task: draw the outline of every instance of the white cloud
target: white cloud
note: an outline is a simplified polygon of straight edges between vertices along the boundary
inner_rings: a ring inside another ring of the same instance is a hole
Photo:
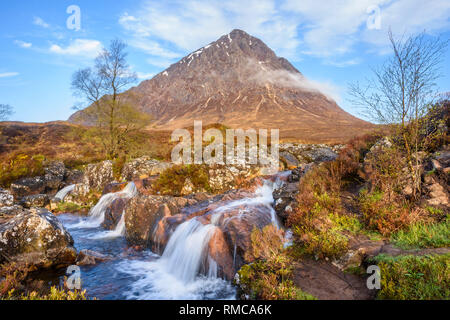
[[[19,75],[19,73],[17,72],[7,72],[5,73],[0,73],[0,78],[14,77]]]
[[[261,85],[271,84],[277,86],[289,88],[297,88],[306,91],[315,92],[319,92],[325,95],[329,99],[340,103],[341,99],[340,89],[330,82],[316,81],[305,78],[302,74],[290,72],[286,70],[275,70],[269,69],[260,64],[258,61],[249,59],[247,67],[253,74],[249,80],[257,83]]]
[[[96,40],[82,39],[74,39],[68,46],[64,47],[54,44],[49,48],[49,51],[56,54],[63,55],[74,56],[78,56],[92,58],[96,57],[102,49],[102,43]]]
[[[32,47],[32,43],[25,42],[20,40],[15,40],[14,43],[18,46],[22,48],[30,48]]]
[[[38,17],[34,17],[33,21],[33,25],[34,24],[41,27],[45,28],[49,28],[50,26],[49,24],[45,22],[42,18]]]
[[[143,2],[139,9],[132,13],[125,13],[118,19],[123,28],[132,34],[130,44],[152,55],[172,59],[176,58],[178,52],[186,53],[201,47],[236,28],[242,29],[264,41],[280,55],[292,60],[301,60],[302,55],[311,55],[324,58],[325,63],[332,61],[345,61],[333,63],[343,67],[352,65],[355,59],[345,55],[357,55],[358,44],[367,44],[369,50],[381,52],[385,49],[387,38],[387,30],[390,26],[395,33],[415,33],[425,30],[432,33],[450,30],[450,1],[446,0],[328,0],[322,4],[316,0],[237,0],[221,1],[177,0],[166,2],[148,0]],[[372,13],[366,11],[372,6],[378,6],[381,10],[381,30],[371,30],[367,29],[367,20]]]
[[[243,2],[239,0],[224,1],[216,0],[201,2],[194,0],[176,0],[171,2],[145,1],[139,11],[133,14],[125,13],[120,17],[119,22],[125,30],[130,31],[133,36],[133,40],[129,41],[130,45],[139,47],[150,54],[167,58],[174,58],[177,52],[182,51],[184,54],[199,48],[236,28],[242,29],[255,36],[259,37],[280,54],[289,58],[294,57],[294,53],[298,43],[296,31],[296,23],[293,19],[277,14],[277,6],[274,0],[251,0]],[[155,47],[155,43],[159,43],[165,48],[172,48],[174,50],[158,52],[161,48]],[[144,43],[148,46],[144,49]]]

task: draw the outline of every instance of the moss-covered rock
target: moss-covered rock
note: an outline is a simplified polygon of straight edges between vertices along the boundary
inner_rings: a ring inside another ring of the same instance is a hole
[[[33,265],[40,268],[59,267],[65,266],[73,264],[76,258],[76,251],[73,246],[73,239],[54,215],[44,209],[32,209],[23,211],[6,223],[0,225],[0,263],[9,262],[16,262],[28,265]]]

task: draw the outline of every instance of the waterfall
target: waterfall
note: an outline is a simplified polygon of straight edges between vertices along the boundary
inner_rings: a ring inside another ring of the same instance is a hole
[[[114,193],[110,193],[105,195],[101,197],[99,201],[90,211],[88,217],[85,221],[80,222],[76,227],[87,228],[95,228],[99,227],[104,220],[105,210],[106,212],[107,207],[111,205],[114,200],[121,198],[133,198],[137,194],[137,190],[135,184],[131,181],[122,191]]]
[[[255,197],[232,201],[223,206],[216,209],[211,212],[211,223],[205,225],[199,222],[197,218],[193,218],[183,223],[176,228],[167,245],[162,256],[160,263],[164,264],[166,271],[185,283],[189,283],[195,280],[201,270],[209,277],[213,278],[217,277],[217,263],[207,253],[209,242],[217,227],[222,214],[231,209],[241,206],[265,206],[270,216],[271,222],[279,229],[279,224],[277,220],[275,211],[272,207],[274,200],[272,195],[274,184],[267,180],[263,186],[259,187],[255,192]],[[245,212],[227,219],[241,219]],[[232,260],[236,260],[236,243]],[[201,267],[208,266],[206,270]]]
[[[123,212],[120,220],[114,230],[108,231],[103,231],[88,238],[93,239],[109,239],[121,237],[125,235],[126,228],[125,227],[125,212]]]
[[[67,195],[69,193],[73,191],[75,187],[75,184],[67,186],[66,187],[62,189],[58,192],[57,193],[54,198],[57,199],[61,200],[59,201],[64,201],[64,199]]]
[[[186,283],[191,282],[195,279],[199,272],[207,257],[205,256],[209,241],[214,232],[216,227],[210,224],[204,225],[194,218],[185,222],[179,226],[177,228],[171,237],[165,249],[160,262],[166,265],[167,271],[174,275],[179,279]],[[208,274],[213,270],[215,263],[209,262],[210,268],[207,273]]]

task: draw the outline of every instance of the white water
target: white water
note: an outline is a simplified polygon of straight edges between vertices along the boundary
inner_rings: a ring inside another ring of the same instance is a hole
[[[120,220],[116,226],[114,230],[106,231],[101,232],[94,235],[88,238],[92,239],[111,239],[125,236],[125,230],[126,232],[125,223],[125,212],[123,212]]]
[[[204,225],[194,218],[185,222],[179,226],[177,228],[171,237],[159,262],[165,264],[167,271],[174,275],[183,282],[188,283],[193,281],[199,273],[201,266],[205,264],[207,257],[205,256],[209,241],[217,227],[210,224]],[[213,277],[218,276],[214,273]]]
[[[267,181],[250,197],[228,202],[207,214],[211,214],[210,224],[203,224],[199,221],[208,221],[199,217],[188,220],[178,226],[171,236],[161,257],[152,253],[150,258],[142,259],[121,259],[114,266],[115,273],[122,274],[121,279],[132,279],[121,292],[126,299],[184,299],[188,300],[201,299],[235,299],[235,290],[229,282],[218,277],[218,265],[208,254],[209,241],[219,227],[222,227],[232,219],[246,219],[248,215],[257,214],[265,215],[275,226],[280,227],[277,218],[272,206],[274,200],[272,195],[274,188],[278,188],[281,183],[278,178],[275,182]],[[82,228],[91,228],[98,227],[104,219],[104,212],[106,208],[116,197],[131,197],[135,192],[135,185],[129,184],[121,193],[105,195],[91,211],[88,219],[77,225]],[[85,238],[87,242],[98,241],[118,241],[125,233],[125,218],[123,213],[121,219],[114,231],[96,231]],[[237,214],[224,220],[222,216],[231,210],[239,210]],[[234,244],[233,260],[236,259],[236,244]],[[108,240],[112,238],[117,240]]]
[[[218,292],[223,292],[223,299],[234,299],[234,291],[228,281],[218,278],[217,269],[217,263],[208,254],[208,244],[216,229],[223,213],[241,206],[250,209],[254,206],[265,208],[261,214],[270,214],[270,219],[278,229],[279,225],[275,212],[272,207],[273,199],[272,193],[276,184],[266,180],[264,185],[255,190],[255,196],[230,202],[212,211],[211,224],[202,224],[197,218],[193,218],[179,225],[172,234],[161,258],[155,261],[148,262],[138,261],[125,261],[119,267],[119,271],[141,277],[132,286],[128,298],[133,299],[199,299],[212,298],[217,299]],[[240,219],[249,211],[245,209],[239,214],[228,219]],[[227,223],[226,219],[221,223]]]
[[[98,203],[91,209],[87,218],[83,220],[73,227],[76,228],[97,228],[103,223],[104,219],[105,212],[107,207],[111,205],[114,200],[121,198],[133,198],[137,194],[137,190],[135,184],[131,181],[122,191],[114,193],[110,193],[105,195],[101,197]]]
[[[64,199],[68,194],[69,193],[73,191],[75,187],[75,184],[67,186],[59,191],[55,196],[55,198],[61,200],[59,201],[64,201]]]

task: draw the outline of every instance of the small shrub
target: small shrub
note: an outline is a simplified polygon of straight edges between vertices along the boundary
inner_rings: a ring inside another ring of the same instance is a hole
[[[0,167],[0,182],[1,186],[7,188],[15,181],[21,178],[31,177],[45,174],[44,173],[44,165],[45,157],[42,155],[35,155],[31,156],[26,154],[19,154],[3,161]]]
[[[320,231],[315,228],[297,227],[294,229],[294,233],[299,239],[295,244],[298,253],[303,254],[311,255],[322,259],[327,258],[336,259],[343,255],[348,249],[348,238],[344,235],[340,233],[338,229],[334,228],[324,228]]]
[[[305,300],[315,299],[310,295],[303,292],[295,286],[292,280],[292,260],[285,252],[283,248],[283,238],[280,231],[271,225],[266,227],[262,230],[254,229],[251,236],[251,248],[247,254],[246,258],[255,261],[249,265],[245,265],[238,271],[239,277],[238,284],[245,295],[252,299],[275,300],[294,300],[298,299]]]
[[[203,165],[177,165],[165,170],[159,177],[153,186],[153,191],[162,195],[169,195],[180,196],[183,188],[187,179],[191,181],[194,187],[194,192],[210,192],[211,190],[209,183],[209,177],[207,168]]]
[[[365,224],[369,229],[377,231],[385,236],[389,236],[391,233],[406,229],[413,223],[425,220],[425,215],[422,209],[413,206],[405,200],[400,198],[395,201],[391,198],[386,200],[386,194],[379,191],[368,192],[367,190],[362,190],[358,200]]]

